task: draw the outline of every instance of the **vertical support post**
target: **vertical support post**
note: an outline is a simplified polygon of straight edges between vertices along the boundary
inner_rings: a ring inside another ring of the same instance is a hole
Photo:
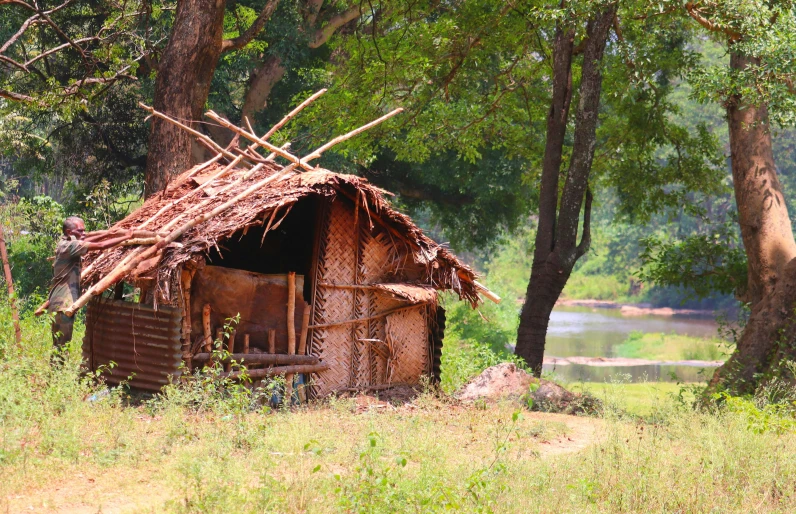
[[[13,284],[13,280],[4,237],[4,233],[1,224],[0,227],[0,259],[1,257],[4,270],[4,274],[7,287],[12,317],[15,333],[15,338],[17,346],[21,348],[21,343],[22,337],[19,316]]]
[[[302,355],[306,355],[307,339],[309,330],[310,310],[308,305],[303,312],[301,330],[299,338],[297,354]],[[300,402],[305,403],[307,399],[305,390],[305,386],[303,383],[298,386],[298,394]]]
[[[188,373],[191,373],[192,364],[191,343],[191,289],[192,275],[191,271],[183,268],[181,272],[181,282],[183,297],[183,310],[182,329],[182,358]]]
[[[276,352],[275,343],[276,331],[273,329],[269,329],[268,332],[268,353],[271,354],[275,354]]]
[[[236,330],[233,330],[230,334],[229,339],[227,345],[227,351],[230,355],[234,353],[235,344]],[[231,371],[231,362],[226,363],[226,370],[227,372]]]
[[[242,353],[245,354],[249,354],[250,338],[249,334],[244,334],[243,346]]]
[[[295,272],[290,271],[287,277],[288,296],[287,303],[287,325],[288,347],[288,355],[294,355],[296,350],[295,315],[295,283],[296,281]],[[294,373],[288,373],[285,377],[286,384],[285,387],[285,401],[288,406],[291,402],[293,389],[293,383]]]

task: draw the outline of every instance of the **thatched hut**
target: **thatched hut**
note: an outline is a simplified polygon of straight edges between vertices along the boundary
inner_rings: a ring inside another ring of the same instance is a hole
[[[429,239],[408,217],[394,210],[385,199],[385,192],[361,178],[306,166],[305,159],[284,167],[274,162],[274,153],[266,158],[248,149],[222,166],[222,152],[213,160],[190,169],[113,228],[152,231],[157,241],[139,241],[85,257],[83,282],[94,295],[88,305],[84,356],[91,370],[115,361],[106,379],[117,383],[132,376],[131,386],[155,391],[185,370],[207,363],[213,340],[225,339],[225,348],[249,368],[249,375],[256,378],[281,373],[301,375],[316,396],[344,389],[378,388],[398,383],[417,384],[423,375],[438,376],[444,315],[437,302],[438,291],[449,290],[475,306],[488,291],[476,281],[476,274],[444,247]],[[231,338],[217,337],[229,318],[237,318]],[[243,156],[256,166],[245,166]]]
[[[287,296],[295,296],[294,324],[299,340],[306,333],[306,353],[329,367],[313,376],[314,392],[320,396],[341,388],[363,388],[392,383],[417,383],[422,375],[437,374],[441,337],[437,291],[450,290],[475,305],[479,300],[475,273],[445,248],[430,240],[409,218],[390,207],[382,191],[358,177],[320,170],[289,175],[264,187],[225,212],[197,226],[118,279],[140,289],[136,304],[123,297],[123,287],[118,285],[116,298],[97,296],[89,303],[84,353],[92,370],[111,361],[118,363],[108,378],[113,383],[134,374],[131,385],[155,390],[168,381],[167,375],[177,376],[181,361],[193,363],[195,353],[204,348],[203,310],[209,304],[212,333],[239,314],[232,348],[242,350],[244,335],[249,341],[249,352],[288,354]],[[174,181],[166,191],[150,199],[114,228],[137,228],[166,207],[170,208],[146,227],[155,232],[193,207],[193,202],[174,203],[202,185],[222,167],[214,163],[195,175],[192,169]],[[202,195],[212,200],[204,209],[211,210],[282,167],[270,162],[255,172],[237,168],[203,189]],[[136,248],[131,245],[86,256],[84,284],[92,284],[108,274]],[[294,295],[288,292],[288,272],[296,273]],[[303,312],[309,312],[309,325],[302,331]],[[273,329],[275,338],[270,349],[268,338]]]

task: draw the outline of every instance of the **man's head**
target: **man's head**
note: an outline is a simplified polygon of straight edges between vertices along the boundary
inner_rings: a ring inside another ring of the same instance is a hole
[[[75,236],[79,240],[83,240],[85,236],[85,227],[84,222],[80,217],[72,216],[65,219],[63,223],[63,232],[67,237],[71,236]]]

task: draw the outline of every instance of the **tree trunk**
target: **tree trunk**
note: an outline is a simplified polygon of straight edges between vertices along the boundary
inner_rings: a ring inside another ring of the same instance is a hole
[[[776,371],[783,358],[794,358],[794,350],[791,344],[795,331],[792,316],[796,293],[796,246],[789,216],[776,171],[766,105],[757,106],[745,104],[739,95],[734,95],[727,101],[727,108],[733,181],[742,237],[748,262],[748,282],[745,299],[751,302],[751,315],[733,354],[726,364],[717,370],[711,382],[713,388],[721,385],[736,393],[751,393],[758,386],[762,374]],[[743,71],[748,65],[759,65],[759,60],[732,52],[730,66],[733,71]]]
[[[209,91],[214,72],[222,49],[223,23],[226,0],[178,0],[174,24],[169,40],[158,66],[154,98],[154,109],[185,122],[191,122],[200,119]],[[174,125],[153,117],[150,132],[145,180],[145,191],[147,197],[163,189],[169,180],[190,166],[191,160],[192,137],[186,132]]]
[[[602,81],[601,63],[616,8],[612,6],[589,21],[580,88],[580,99],[576,114],[574,146],[559,208],[558,203],[559,172],[561,164],[568,109],[571,97],[571,63],[573,51],[573,32],[561,28],[557,30],[554,48],[553,95],[548,116],[547,136],[540,192],[540,210],[531,276],[521,314],[515,353],[526,361],[537,376],[541,374],[549,317],[577,261],[588,249],[590,240],[589,225],[592,198],[587,189],[596,140],[596,130]],[[576,243],[581,206],[584,210],[583,233],[580,244]]]

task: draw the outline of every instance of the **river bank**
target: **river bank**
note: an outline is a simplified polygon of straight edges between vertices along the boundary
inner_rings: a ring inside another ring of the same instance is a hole
[[[715,317],[716,312],[712,310],[686,309],[676,309],[668,307],[655,307],[647,303],[629,304],[603,300],[585,299],[568,299],[562,298],[556,303],[556,307],[582,307],[598,309],[613,309],[617,310],[624,316],[642,316],[691,317],[710,318]]]

